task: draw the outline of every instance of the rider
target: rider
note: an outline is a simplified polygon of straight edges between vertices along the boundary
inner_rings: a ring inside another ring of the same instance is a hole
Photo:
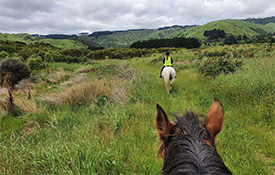
[[[173,60],[172,57],[169,56],[170,54],[167,50],[165,58],[163,54],[164,59],[163,57],[163,63],[164,65],[161,70],[160,75],[160,76],[158,77],[163,78],[162,76],[162,72],[165,67],[173,67],[172,64],[173,64]]]

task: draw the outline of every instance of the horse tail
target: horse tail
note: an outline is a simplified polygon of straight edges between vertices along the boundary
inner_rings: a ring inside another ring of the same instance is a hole
[[[168,93],[170,90],[170,81],[171,71],[169,70],[165,76],[165,86]]]

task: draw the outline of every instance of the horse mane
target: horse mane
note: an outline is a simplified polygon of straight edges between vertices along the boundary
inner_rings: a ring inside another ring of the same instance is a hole
[[[173,135],[169,136],[168,140],[165,146],[161,145],[159,152],[163,151],[160,149],[165,149],[165,153],[163,169],[163,174],[231,174],[231,172],[227,169],[218,153],[217,153],[214,141],[208,132],[204,124],[204,122],[200,121],[197,114],[192,112],[188,112],[185,116],[181,117],[175,116],[177,120],[176,124],[174,126],[174,130],[178,131]],[[204,140],[211,143],[212,147],[203,141]]]

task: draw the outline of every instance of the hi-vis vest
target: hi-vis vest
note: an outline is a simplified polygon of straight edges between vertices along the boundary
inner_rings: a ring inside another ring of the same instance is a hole
[[[165,59],[164,67],[165,66],[171,66],[172,65],[171,61],[171,57],[169,56],[167,60]]]

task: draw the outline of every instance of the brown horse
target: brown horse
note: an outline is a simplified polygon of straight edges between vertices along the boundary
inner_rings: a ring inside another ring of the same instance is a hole
[[[175,116],[178,120],[174,123],[169,121],[169,119],[166,113],[161,106],[157,104],[155,119],[155,126],[157,130],[159,138],[162,142],[158,152],[164,159],[164,162],[162,170],[162,174],[228,174],[232,174],[224,164],[222,159],[217,152],[214,141],[216,136],[222,129],[224,118],[224,111],[221,102],[216,98],[214,98],[214,102],[210,108],[208,115],[204,122],[200,121],[197,114],[192,112],[188,112],[182,117]]]

